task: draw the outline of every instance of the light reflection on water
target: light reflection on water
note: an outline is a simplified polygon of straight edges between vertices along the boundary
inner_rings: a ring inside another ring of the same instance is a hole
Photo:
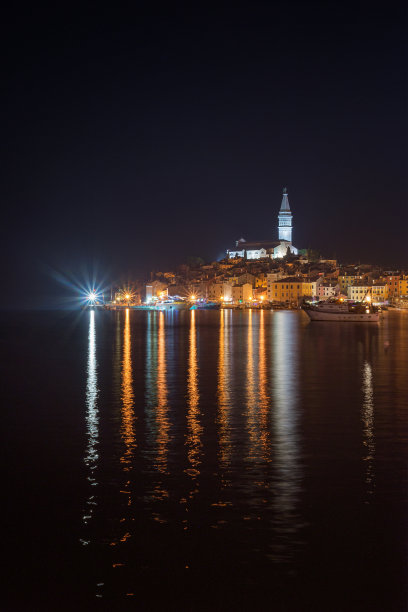
[[[157,380],[157,405],[156,409],[158,430],[157,441],[157,450],[156,465],[158,470],[163,473],[167,471],[169,435],[170,423],[168,414],[169,410],[168,399],[167,376],[166,348],[165,315],[163,310],[159,314],[158,347]]]
[[[187,420],[188,432],[186,442],[189,467],[186,471],[189,476],[195,481],[195,485],[198,486],[198,477],[200,473],[199,469],[201,462],[201,436],[203,428],[200,422],[199,401],[200,397],[199,392],[198,369],[197,346],[197,335],[195,319],[196,315],[196,311],[192,309],[191,313],[189,341],[188,376],[187,385],[188,393]]]
[[[287,313],[283,312],[273,319],[272,332],[273,362],[272,360],[271,379],[273,383],[273,405],[272,418],[273,430],[274,500],[273,504],[274,508],[273,524],[276,531],[276,537],[272,543],[272,558],[277,561],[287,561],[294,553],[295,534],[301,527],[298,506],[302,475],[299,445],[300,443],[298,426],[299,416],[299,339],[298,320]]]
[[[152,546],[168,538],[170,545],[188,549],[184,557],[195,563],[193,542],[204,549],[211,530],[249,553],[276,567],[290,568],[307,548],[308,512],[304,490],[313,481],[313,504],[318,490],[320,453],[309,460],[315,448],[333,463],[323,474],[328,485],[336,487],[335,467],[340,464],[347,445],[335,427],[348,434],[350,423],[359,423],[348,461],[339,471],[343,479],[349,464],[361,475],[361,443],[363,439],[364,490],[370,500],[376,486],[374,467],[379,455],[374,427],[374,381],[376,385],[375,406],[377,412],[378,377],[389,377],[389,359],[403,363],[391,351],[373,352],[379,341],[377,328],[323,326],[306,325],[301,313],[260,311],[234,312],[228,309],[212,312],[187,311],[183,313],[145,312],[116,312],[113,370],[97,376],[95,313],[90,311],[88,334],[86,408],[87,443],[85,457],[91,487],[96,485],[95,472],[103,446],[99,423],[99,386],[115,386],[119,419],[112,420],[115,443],[121,446],[114,459],[107,455],[101,465],[116,463],[118,474],[109,475],[128,500],[117,510],[109,497],[110,511],[121,524],[112,538],[100,535],[116,547],[115,567],[132,567],[131,558],[137,547],[148,556],[145,566],[156,567],[141,530],[153,522]],[[91,495],[86,501],[85,525],[96,510],[103,513],[103,505]],[[356,388],[355,410],[348,415],[344,400]],[[330,440],[336,440],[336,457],[331,456]],[[401,390],[404,384],[402,367],[398,369]],[[358,455],[357,465],[352,452]]]
[[[255,378],[254,349],[253,312],[251,308],[248,312],[247,346],[246,373],[246,425],[248,433],[249,443],[247,458],[250,462],[259,458],[259,450],[258,446],[260,441],[259,426],[258,404],[257,399],[257,390],[258,386]]]
[[[147,312],[146,343],[146,363],[145,376],[146,380],[145,391],[145,413],[147,434],[145,454],[149,462],[151,471],[154,475],[154,483],[152,491],[147,493],[147,497],[158,500],[168,498],[168,493],[164,478],[168,470],[168,446],[170,438],[169,432],[170,428],[167,379],[166,345],[165,312]],[[158,521],[162,520],[161,516],[155,515]]]
[[[260,319],[259,324],[259,361],[258,365],[259,383],[259,395],[260,417],[261,432],[260,437],[263,455],[266,462],[270,462],[271,449],[270,442],[269,417],[270,411],[270,405],[271,399],[268,390],[268,371],[266,343],[265,318],[268,314],[262,309],[259,314]]]
[[[229,323],[232,313],[229,309],[220,309],[219,316],[218,367],[218,387],[217,391],[218,403],[218,418],[217,416],[219,449],[218,453],[221,470],[225,478],[225,471],[228,467],[230,463],[231,457],[230,423],[231,388],[232,384],[232,370],[231,366],[232,358],[232,349],[231,330]]]
[[[124,470],[128,471],[132,469],[132,462],[133,452],[136,445],[135,434],[134,394],[133,389],[132,359],[131,354],[131,334],[129,318],[129,309],[125,310],[125,322],[123,340],[122,380],[122,419],[121,432],[125,447],[125,451],[120,460],[124,466]]]
[[[99,420],[98,408],[97,403],[99,390],[98,389],[97,370],[96,347],[95,312],[90,309],[89,314],[88,341],[87,376],[86,393],[86,423],[87,445],[85,451],[84,461],[88,469],[88,474],[87,478],[90,483],[92,488],[98,484],[96,478],[96,471],[98,466]],[[86,501],[86,508],[83,517],[83,522],[86,526],[93,516],[95,508],[97,504],[95,492],[93,488]],[[89,539],[81,539],[82,544],[89,544]]]
[[[362,415],[363,427],[363,443],[366,451],[364,456],[365,468],[365,480],[367,487],[367,493],[370,497],[374,491],[375,482],[374,477],[374,457],[375,453],[374,428],[374,411],[373,388],[373,379],[372,368],[369,362],[365,361],[363,365],[363,370],[362,375],[363,383],[362,387],[364,400],[363,401]]]

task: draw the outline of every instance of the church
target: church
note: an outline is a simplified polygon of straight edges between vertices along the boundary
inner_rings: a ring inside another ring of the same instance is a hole
[[[278,217],[278,241],[247,242],[243,237],[236,242],[234,249],[228,249],[227,254],[229,258],[241,257],[249,260],[254,259],[269,258],[274,259],[284,257],[290,249],[290,253],[297,255],[299,250],[292,245],[293,214],[292,216],[289,204],[287,189],[284,188],[281,206]]]

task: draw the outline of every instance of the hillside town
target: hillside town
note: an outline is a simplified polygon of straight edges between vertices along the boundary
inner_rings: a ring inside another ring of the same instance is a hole
[[[209,263],[192,263],[180,266],[177,271],[153,272],[149,282],[118,288],[113,292],[112,301],[117,304],[148,304],[156,301],[171,300],[199,301],[215,303],[227,307],[270,307],[291,308],[298,307],[305,300],[326,300],[333,297],[362,301],[368,294],[376,305],[391,305],[408,308],[408,272],[400,270],[386,270],[370,265],[358,265],[342,266],[337,261],[319,258],[312,260],[306,255],[289,255],[279,260],[264,258],[255,261],[243,258],[229,258]]]
[[[281,206],[278,215],[278,241],[247,241],[243,238],[238,239],[233,247],[227,250],[224,259],[207,263],[198,257],[191,257],[175,271],[156,271],[151,273],[149,281],[112,289],[109,305],[113,308],[128,306],[163,304],[194,304],[198,307],[208,305],[221,307],[297,308],[306,300],[315,301],[337,298],[359,302],[368,296],[373,305],[408,308],[408,270],[384,269],[378,266],[366,264],[344,265],[333,259],[325,259],[312,249],[302,250],[292,245],[293,216],[290,208],[287,189],[282,194]]]

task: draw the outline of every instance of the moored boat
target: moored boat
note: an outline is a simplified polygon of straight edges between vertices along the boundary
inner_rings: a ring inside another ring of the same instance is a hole
[[[220,309],[220,304],[215,302],[200,302],[193,304],[190,308],[190,310],[216,310]]]
[[[188,309],[190,305],[187,301],[175,300],[167,300],[163,301],[160,301],[155,304],[155,310],[162,310],[160,311],[167,310],[183,310]]]
[[[315,304],[304,304],[302,308],[312,321],[337,321],[360,322],[379,322],[379,313],[377,308],[372,306],[370,302],[350,302],[338,300],[328,300],[319,302]]]

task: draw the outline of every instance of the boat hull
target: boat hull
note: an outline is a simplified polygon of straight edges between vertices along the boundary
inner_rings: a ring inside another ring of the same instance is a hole
[[[189,309],[190,305],[189,303],[185,302],[170,302],[166,303],[160,303],[156,304],[155,309],[156,310],[162,311],[175,310],[184,310]]]
[[[346,313],[324,312],[311,309],[304,309],[306,313],[312,321],[331,321],[354,322],[372,322],[374,323],[379,321],[379,313]]]

